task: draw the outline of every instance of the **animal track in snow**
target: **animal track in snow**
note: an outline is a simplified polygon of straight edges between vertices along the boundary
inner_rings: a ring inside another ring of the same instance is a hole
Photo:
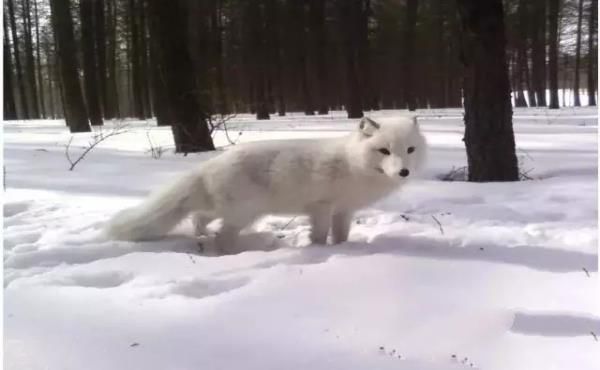
[[[119,271],[106,271],[104,272],[96,272],[86,273],[80,272],[58,277],[49,281],[50,284],[66,286],[73,286],[93,288],[110,288],[117,287],[133,279],[133,275]]]

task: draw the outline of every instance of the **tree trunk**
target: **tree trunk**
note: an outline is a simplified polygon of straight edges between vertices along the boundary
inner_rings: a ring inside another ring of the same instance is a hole
[[[213,52],[214,56],[213,60],[213,64],[215,71],[215,83],[217,92],[216,105],[216,111],[222,115],[226,115],[229,111],[225,84],[224,71],[223,40],[223,28],[221,18],[221,0],[212,0],[211,15],[212,36]]]
[[[549,30],[549,74],[550,96],[550,100],[549,109],[558,109],[560,108],[558,96],[558,43],[559,45],[558,35],[559,0],[549,0],[548,16]]]
[[[519,0],[518,10],[518,38],[517,42],[516,83],[514,89],[516,92],[515,107],[527,107],[527,103],[524,92],[527,73],[527,55],[526,42],[527,34],[526,30],[527,24],[527,8],[525,2],[527,0]]]
[[[245,23],[247,28],[246,30],[248,38],[247,43],[246,56],[249,61],[251,70],[250,71],[254,88],[254,100],[256,112],[256,119],[261,120],[270,119],[269,108],[267,93],[267,74],[266,67],[267,63],[265,43],[264,26],[264,17],[261,10],[261,2],[257,0],[253,1],[247,3]]]
[[[12,57],[8,37],[6,15],[4,17],[3,29],[4,31],[3,45],[4,65],[3,73],[4,81],[4,97],[3,102],[4,106],[3,115],[3,120],[13,120],[17,119],[16,105],[15,102],[13,80],[13,72]]]
[[[17,79],[17,88],[19,92],[20,103],[22,112],[22,117],[25,119],[31,118],[27,96],[26,89],[21,61],[19,43],[19,39],[17,35],[17,31],[13,0],[7,0],[8,9],[13,47],[14,48],[13,53],[15,59],[15,63]]]
[[[345,63],[345,67],[346,83],[345,88],[346,92],[345,99],[345,108],[347,112],[348,118],[359,118],[363,117],[361,93],[358,77],[357,64],[358,45],[357,44],[358,37],[356,30],[359,19],[360,0],[338,0],[340,15],[340,29],[342,41],[343,56]]]
[[[546,0],[533,0],[532,39],[533,37],[532,48],[532,81],[536,96],[536,100],[537,106],[546,106],[546,97],[545,93],[546,87]]]
[[[409,111],[415,111],[417,107],[416,96],[415,73],[416,57],[415,53],[416,41],[416,25],[418,9],[418,0],[406,0],[406,15],[404,27],[404,48],[403,65],[404,77],[405,99]]]
[[[106,115],[107,89],[107,76],[108,76],[106,68],[106,33],[105,29],[106,25],[105,16],[105,0],[93,0],[94,8],[93,12],[95,17],[94,22],[95,48],[96,50],[97,73],[98,91],[101,111]]]
[[[326,0],[311,0],[309,4],[309,13],[311,33],[311,47],[313,51],[316,68],[316,76],[317,100],[316,107],[319,115],[323,115],[328,114],[328,96],[327,85],[328,87],[326,54],[327,38],[325,24],[325,4]]]
[[[580,95],[580,75],[581,47],[582,26],[583,12],[583,0],[579,0],[578,3],[577,28],[576,42],[575,61],[575,68],[574,85],[574,106],[581,106]]]
[[[64,92],[64,107],[66,122],[69,127],[71,132],[87,132],[91,131],[83,98],[80,87],[76,55],[76,46],[73,31],[73,24],[70,11],[70,4],[69,0],[50,0],[52,23],[55,36],[57,53],[59,62],[60,76]]]
[[[144,0],[140,0],[138,5],[139,19],[140,19],[139,36],[140,70],[141,80],[141,97],[143,109],[143,118],[151,118],[152,114],[150,101],[149,80],[148,50],[147,42],[146,17],[147,11]]]
[[[283,63],[282,61],[283,57],[281,28],[281,14],[280,7],[277,0],[267,0],[265,4],[267,34],[268,40],[268,48],[270,54],[271,76],[276,86],[275,90],[276,90],[277,111],[279,116],[285,116],[286,112],[285,91]]]
[[[162,0],[149,0],[149,7],[150,22],[156,36],[159,48],[159,61],[160,73],[164,76],[168,101],[168,116],[172,120],[171,125],[177,153],[184,153],[206,151],[215,149],[208,129],[205,108],[200,103],[199,89],[206,87],[196,85],[194,77],[194,67],[188,47],[189,46],[187,0],[176,0],[167,2]]]
[[[110,119],[115,118],[121,118],[121,113],[119,107],[119,103],[117,81],[117,70],[116,65],[117,59],[116,50],[117,46],[116,29],[116,7],[115,0],[107,0],[107,10],[106,14],[108,34],[107,61],[106,99],[105,104],[105,117]]]
[[[129,15],[130,37],[131,52],[130,57],[132,81],[132,88],[131,90],[133,102],[133,115],[138,118],[144,118],[143,96],[142,69],[139,31],[138,16],[138,5],[135,3],[140,0],[129,0]]]
[[[457,0],[458,12],[461,23],[461,60],[464,66],[465,132],[464,139],[467,151],[469,180],[475,182],[498,181],[518,181],[518,169],[512,123],[512,113],[508,72],[505,49],[506,45],[503,8],[501,0],[491,0],[484,2],[477,0]]]
[[[39,29],[39,20],[38,7],[37,0],[33,0],[34,6],[35,29],[36,47],[37,73],[37,78],[39,87],[38,89],[39,93],[40,105],[40,111],[41,117],[45,118],[46,116],[44,86],[42,72],[42,62],[40,50],[41,46],[40,44]]]
[[[40,118],[38,99],[38,95],[36,83],[35,61],[33,47],[31,20],[31,11],[30,0],[23,0],[22,4],[23,6],[23,21],[24,27],[25,49],[25,57],[26,65],[25,63],[27,82],[31,104],[30,106],[32,118]]]
[[[98,126],[103,125],[97,74],[98,70],[97,66],[95,49],[94,24],[94,6],[93,2],[84,0],[79,2],[80,8],[81,34],[81,47],[83,54],[84,89],[88,113],[90,121],[93,126]]]
[[[590,13],[588,29],[589,29],[588,42],[587,71],[588,102],[588,106],[596,106],[596,99],[597,67],[597,61],[598,57],[597,52],[597,34],[598,0],[592,0],[590,6]]]

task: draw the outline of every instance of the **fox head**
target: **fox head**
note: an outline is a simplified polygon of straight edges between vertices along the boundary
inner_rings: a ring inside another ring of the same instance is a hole
[[[426,142],[419,128],[416,117],[385,118],[376,122],[372,119],[365,117],[358,124],[358,141],[355,145],[360,153],[355,160],[359,161],[358,165],[366,172],[388,177],[394,181],[402,181],[413,177],[424,163],[426,152]]]

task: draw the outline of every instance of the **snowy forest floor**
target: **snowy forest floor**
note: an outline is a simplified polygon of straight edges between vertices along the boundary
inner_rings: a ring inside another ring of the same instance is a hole
[[[519,161],[528,181],[484,184],[440,180],[449,177],[459,180],[466,160],[462,135],[462,110],[419,110],[420,121],[430,146],[429,164],[422,179],[356,215],[349,242],[336,246],[309,246],[307,218],[265,216],[240,238],[246,252],[214,258],[200,254],[188,220],[162,241],[137,243],[104,240],[100,235],[101,226],[112,214],[143,199],[147,193],[214,154],[173,155],[170,128],[156,127],[153,121],[108,122],[103,131],[125,124],[127,132],[104,141],[70,172],[64,149],[71,137],[61,121],[4,122],[4,361],[5,369],[99,369],[417,369],[597,369],[600,331],[597,244],[597,109],[590,108],[554,110],[515,109],[514,123]],[[249,115],[241,115],[229,122],[229,136],[243,141],[344,135],[357,124],[339,111],[330,115],[309,117],[299,114],[258,122]],[[70,146],[71,155],[76,158],[93,134],[76,134]],[[228,142],[221,130],[214,139],[223,148]],[[384,111],[371,114],[374,118],[406,112]]]

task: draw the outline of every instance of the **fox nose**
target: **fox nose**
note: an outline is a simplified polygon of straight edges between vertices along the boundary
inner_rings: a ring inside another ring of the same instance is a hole
[[[399,175],[402,177],[407,177],[409,174],[410,173],[408,169],[404,168],[399,172]]]

